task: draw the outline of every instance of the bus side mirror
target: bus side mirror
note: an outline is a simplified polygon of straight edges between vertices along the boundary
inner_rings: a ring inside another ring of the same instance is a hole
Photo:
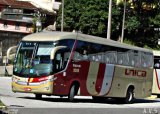
[[[55,57],[55,53],[59,50],[64,48],[68,48],[65,46],[59,46],[55,47],[52,49],[50,57],[52,61]]]
[[[10,47],[7,51],[7,59],[11,60],[12,59],[13,59],[16,52],[17,46],[14,46]],[[12,56],[11,57],[11,55],[12,55]]]

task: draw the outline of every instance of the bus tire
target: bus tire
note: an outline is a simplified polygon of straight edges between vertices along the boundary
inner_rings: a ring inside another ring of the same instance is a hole
[[[40,99],[42,99],[42,94],[35,94],[35,98],[39,100]]]
[[[126,96],[124,100],[125,103],[129,104],[133,103],[134,95],[133,89],[129,88],[127,91]]]
[[[76,95],[75,88],[76,90],[76,85],[72,85],[70,89],[70,91],[68,97],[69,102],[73,102],[74,100],[74,96]]]
[[[160,98],[160,94],[157,94],[157,98]]]

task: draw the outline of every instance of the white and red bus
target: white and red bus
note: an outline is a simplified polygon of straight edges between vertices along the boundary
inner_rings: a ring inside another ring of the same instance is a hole
[[[153,50],[155,51],[153,51],[154,57],[154,67],[153,82],[152,93],[153,95],[157,95],[157,97],[160,97],[160,51]]]
[[[95,99],[103,97],[115,98],[119,98],[123,99],[127,103],[131,103],[134,98],[144,98],[150,96],[152,91],[153,71],[153,52],[147,49],[140,48],[114,41],[94,36],[86,35],[80,33],[64,32],[43,32],[29,35],[23,38],[18,47],[14,62],[12,82],[12,88],[13,92],[17,92],[34,93],[36,98],[40,98],[44,95],[49,95],[68,96],[69,101],[73,101],[75,95],[87,96],[91,96]]]

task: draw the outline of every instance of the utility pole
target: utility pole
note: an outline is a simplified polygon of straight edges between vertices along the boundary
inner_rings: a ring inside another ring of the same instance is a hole
[[[63,28],[64,20],[64,0],[62,0],[62,12],[61,25],[61,32],[63,32]]]
[[[109,10],[108,17],[108,21],[107,34],[107,39],[110,39],[111,33],[111,24],[112,10],[112,0],[109,0]]]
[[[123,5],[124,3],[124,8],[123,17],[122,26],[121,39],[121,43],[123,43],[124,35],[124,30],[125,20],[126,8],[126,0],[124,0]]]
[[[2,66],[3,62],[3,40],[1,40],[0,45],[1,43],[1,47],[0,48],[1,48],[0,57],[0,62],[2,63],[0,63]]]

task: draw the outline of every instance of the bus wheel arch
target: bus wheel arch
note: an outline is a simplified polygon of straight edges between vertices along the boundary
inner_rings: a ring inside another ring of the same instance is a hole
[[[75,101],[74,100],[74,96],[77,95],[78,91],[80,87],[80,83],[77,81],[73,81],[70,87],[68,96],[68,100],[71,102]]]
[[[127,90],[126,93],[126,97],[124,98],[124,102],[128,104],[131,104],[133,102],[134,96],[134,91],[135,87],[132,85],[130,85]]]

